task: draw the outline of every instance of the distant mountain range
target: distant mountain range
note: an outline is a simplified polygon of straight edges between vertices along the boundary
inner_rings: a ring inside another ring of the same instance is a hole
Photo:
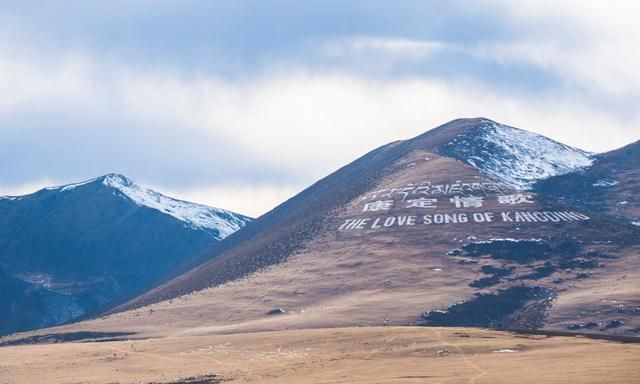
[[[333,326],[414,324],[487,327],[517,329],[546,329],[636,336],[640,330],[640,263],[640,200],[638,192],[640,173],[638,143],[604,154],[589,153],[536,134],[481,118],[455,120],[409,140],[392,142],[369,153],[329,175],[207,251],[208,260],[180,276],[118,307],[113,315],[85,326],[103,329],[140,331],[141,324],[159,324],[168,317],[185,327],[201,326],[221,332]],[[136,321],[125,311],[141,307],[158,309]],[[183,304],[175,308],[171,300],[179,296]],[[190,310],[177,313],[186,305]]]
[[[124,176],[113,173],[83,182],[43,189],[27,196],[0,196],[0,334],[60,324],[84,316],[97,313],[142,292],[190,267],[201,252],[216,245],[221,240],[251,222],[251,218],[225,210],[174,199],[137,185]]]
[[[104,209],[88,209],[93,198],[82,199],[77,210],[65,204],[63,223],[56,220],[58,211],[49,209],[44,196],[36,205],[49,235],[28,234],[22,237],[22,248],[35,243],[57,258],[62,244],[81,239],[84,229],[101,235],[100,247],[80,242],[88,252],[68,264],[57,262],[51,266],[52,283],[35,268],[22,275],[19,268],[2,267],[17,283],[38,286],[65,282],[84,275],[86,284],[96,281],[112,281],[91,268],[67,278],[62,272],[84,268],[77,260],[111,260],[120,266],[134,254],[147,255],[143,263],[127,267],[118,283],[147,279],[128,292],[157,286],[93,319],[60,328],[59,332],[132,332],[144,336],[152,332],[191,335],[326,327],[387,325],[470,326],[517,330],[592,333],[600,335],[639,337],[640,328],[640,142],[603,154],[588,153],[542,136],[482,118],[454,120],[411,139],[389,143],[351,162],[214,245],[184,239],[205,233],[194,220],[181,221],[158,210],[137,205],[148,198],[132,198],[104,178],[69,190],[56,189],[54,202],[86,188],[97,188],[96,197],[116,199]],[[147,271],[166,258],[177,261],[170,245],[185,247],[184,243],[207,249],[177,269],[163,263],[165,273],[148,278]],[[93,212],[112,224],[125,221],[117,234],[82,221],[71,238],[64,229],[84,216],[67,212]],[[12,239],[26,226],[13,219],[12,224],[3,224],[4,238]],[[150,216],[174,220],[151,231]],[[26,252],[22,260],[39,260],[40,252]],[[128,181],[115,177],[117,185],[128,185]],[[173,279],[168,271],[185,271]]]

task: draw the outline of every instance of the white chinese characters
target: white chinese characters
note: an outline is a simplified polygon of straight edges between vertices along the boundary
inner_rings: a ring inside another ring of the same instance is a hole
[[[455,196],[452,198],[450,198],[450,201],[455,204],[455,208],[479,208],[483,206],[483,196]]]
[[[398,201],[403,204],[402,208],[409,209],[434,209],[438,208],[438,198],[420,197],[405,200],[383,199],[365,203],[362,212],[369,212],[388,211],[393,209]],[[490,197],[473,195],[461,196],[456,195],[448,199],[451,204],[456,208],[482,208]],[[500,195],[490,199],[502,205],[535,204],[532,194],[522,194]]]
[[[418,199],[413,199],[407,200],[408,206],[407,204],[406,208],[436,208],[437,199],[433,198],[416,198]]]
[[[375,212],[385,210],[389,210],[393,208],[394,202],[393,200],[379,200],[373,202],[364,204],[363,212],[372,211],[370,212]]]
[[[498,202],[499,204],[503,204],[516,205],[524,203],[533,204],[534,202],[530,199],[532,199],[532,195],[519,194],[516,194],[512,195],[499,195],[498,198]]]

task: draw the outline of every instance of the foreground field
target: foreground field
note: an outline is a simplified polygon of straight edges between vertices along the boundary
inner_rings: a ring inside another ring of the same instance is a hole
[[[236,383],[534,383],[640,383],[640,345],[572,337],[553,337],[525,335],[465,328],[367,327],[267,332],[221,335],[180,336],[94,343],[68,343],[0,347],[0,383],[173,383],[194,382],[194,377],[200,377],[199,383],[229,382]]]

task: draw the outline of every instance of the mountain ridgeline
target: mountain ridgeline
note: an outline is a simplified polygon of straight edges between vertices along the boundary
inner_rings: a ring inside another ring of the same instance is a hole
[[[190,303],[191,312],[180,314],[183,324],[251,330],[290,327],[407,324],[442,325],[470,325],[514,329],[551,329],[569,331],[635,334],[640,326],[640,303],[635,285],[627,277],[640,273],[634,263],[640,244],[640,216],[637,189],[637,144],[604,154],[594,154],[553,141],[546,137],[481,118],[455,120],[409,140],[392,142],[371,152],[327,176],[202,254],[197,267],[116,308],[102,325],[116,328],[122,312],[146,306],[171,314],[175,312],[170,303],[177,297]],[[601,287],[614,282],[619,285],[602,295]],[[287,316],[268,317],[274,308]],[[575,185],[589,186],[588,197]]]
[[[60,324],[79,317],[97,313],[144,291],[186,269],[199,253],[215,244],[250,221],[247,217],[223,210],[172,199],[153,191],[140,187],[122,175],[111,174],[80,183],[42,189],[30,195],[0,197],[0,334]]]
[[[454,120],[411,139],[393,142],[374,150],[324,178],[190,260],[192,268],[163,283],[114,308],[102,317],[63,328],[67,331],[133,332],[141,334],[170,323],[172,330],[190,334],[225,333],[327,327],[391,325],[472,326],[517,330],[592,333],[601,335],[637,337],[640,332],[640,203],[637,179],[640,174],[638,143],[605,154],[594,154],[556,142],[549,138],[482,118]]]

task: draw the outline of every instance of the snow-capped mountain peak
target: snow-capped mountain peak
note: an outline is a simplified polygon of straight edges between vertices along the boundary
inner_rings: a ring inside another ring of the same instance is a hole
[[[109,174],[100,178],[102,183],[108,187],[114,188],[137,205],[155,209],[161,212],[174,217],[186,223],[193,228],[217,231],[220,239],[228,236],[244,226],[250,219],[223,209],[215,208],[199,204],[171,198],[150,189],[141,187],[134,183],[131,179],[119,174]]]
[[[97,313],[113,306],[121,300],[151,288],[182,270],[182,266],[195,264],[204,261],[199,257],[205,251],[216,249],[220,241],[249,222],[250,218],[224,210],[174,199],[138,185],[123,175],[109,174],[81,182],[45,188],[26,195],[0,197],[0,334],[59,324],[89,313]]]
[[[248,217],[234,213],[230,211],[172,198],[150,189],[139,186],[135,182],[123,175],[112,173],[106,175],[75,183],[57,186],[47,187],[33,194],[21,196],[0,196],[0,200],[16,201],[45,192],[72,193],[79,190],[84,190],[84,187],[98,184],[104,187],[115,189],[114,193],[124,197],[136,205],[154,209],[171,216],[183,222],[189,227],[207,232],[218,240],[225,238],[245,225],[252,220]]]
[[[530,188],[536,181],[572,172],[578,169],[590,166],[593,162],[592,154],[560,143],[541,135],[497,123],[488,119],[481,119],[479,124],[465,134],[460,135],[442,147],[441,151],[448,155],[459,159],[473,166],[494,179],[517,188],[524,189]]]

